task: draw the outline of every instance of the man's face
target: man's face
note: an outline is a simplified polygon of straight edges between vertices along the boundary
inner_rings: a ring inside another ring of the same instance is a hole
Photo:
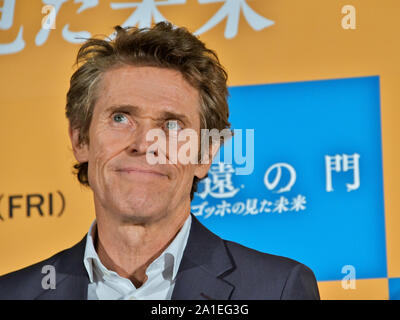
[[[88,179],[95,196],[95,204],[127,221],[143,222],[157,220],[174,211],[190,210],[190,193],[194,175],[202,179],[207,172],[210,165],[173,163],[161,164],[149,164],[146,157],[155,141],[146,141],[146,134],[153,129],[164,130],[167,142],[170,135],[176,135],[183,129],[193,129],[200,137],[199,93],[176,70],[152,67],[123,66],[107,71],[103,76],[99,89],[98,99],[95,105],[89,132],[89,144],[73,148],[78,162],[88,162]],[[77,131],[70,131],[72,142],[77,141]],[[168,148],[155,153],[164,152],[167,160],[169,160]]]

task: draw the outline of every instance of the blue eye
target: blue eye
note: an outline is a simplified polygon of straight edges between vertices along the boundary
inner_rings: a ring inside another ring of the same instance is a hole
[[[166,122],[166,128],[169,130],[177,130],[181,129],[181,127],[178,123],[178,121],[174,120],[170,120]]]
[[[113,116],[113,120],[117,122],[121,123],[127,120],[126,116],[124,114],[118,113],[114,115]]]

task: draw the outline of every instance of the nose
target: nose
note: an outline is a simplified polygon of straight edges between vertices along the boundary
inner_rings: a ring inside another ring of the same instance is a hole
[[[140,123],[142,124],[138,124],[133,133],[131,139],[130,144],[128,149],[130,154],[139,155],[145,155],[150,152],[153,153],[157,153],[158,151],[151,147],[154,143],[154,142],[148,139],[147,136],[148,132],[152,129],[151,126],[144,124],[146,123]]]
[[[142,155],[146,156],[146,159],[152,163],[155,161],[161,163],[165,163],[166,159],[166,139],[165,132],[161,129],[157,127],[154,127],[152,123],[143,122],[143,123],[138,124],[133,133],[130,144],[128,150],[131,156],[132,155],[138,156]]]

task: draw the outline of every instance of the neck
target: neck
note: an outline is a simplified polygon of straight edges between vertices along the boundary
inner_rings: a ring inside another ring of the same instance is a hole
[[[147,280],[146,271],[147,267],[164,251],[173,240],[182,227],[190,212],[190,205],[189,209],[173,211],[175,213],[165,215],[159,220],[148,223],[142,223],[138,224],[126,221],[126,219],[118,218],[118,215],[109,213],[96,207],[97,237],[96,235],[95,247],[100,260],[107,269],[117,272],[120,276],[130,279],[137,289]]]

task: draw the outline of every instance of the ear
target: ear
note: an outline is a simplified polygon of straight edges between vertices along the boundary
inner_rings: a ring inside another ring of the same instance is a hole
[[[219,150],[221,145],[217,144],[211,143],[209,147],[209,149],[208,153],[203,153],[205,154],[201,156],[200,163],[196,165],[196,168],[194,173],[196,177],[200,179],[204,178],[207,174],[211,166],[213,159]]]
[[[69,126],[69,135],[71,142],[73,150],[74,155],[77,161],[80,163],[88,162],[89,154],[88,150],[88,146],[86,143],[82,144],[79,143],[79,129],[74,129]]]

